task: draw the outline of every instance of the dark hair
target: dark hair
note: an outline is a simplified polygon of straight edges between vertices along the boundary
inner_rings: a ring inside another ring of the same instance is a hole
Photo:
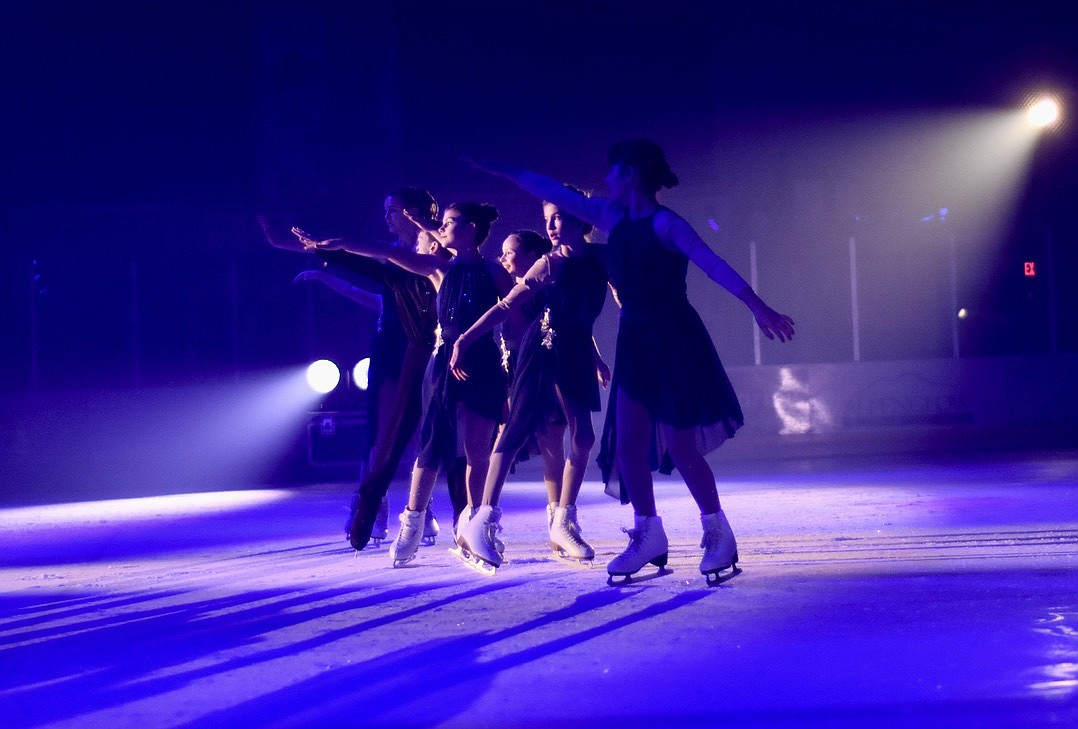
[[[445,209],[457,211],[465,223],[475,224],[476,230],[476,244],[481,245],[489,235],[492,224],[498,219],[498,211],[494,206],[486,203],[462,202],[457,202],[450,205]]]
[[[559,212],[562,216],[578,223],[583,227],[583,235],[588,236],[594,229],[592,224],[568,213],[563,211],[556,203],[545,200],[541,202],[544,206],[549,204],[559,208]],[[580,195],[586,198],[591,197],[588,193],[565,182],[563,186],[567,189]]]
[[[520,243],[520,250],[525,253],[530,253],[539,257],[546,254],[552,250],[552,242],[536,231],[528,229],[514,230],[510,235],[517,237]]]
[[[428,191],[417,187],[403,187],[390,192],[388,196],[398,199],[405,209],[417,209],[421,215],[428,215],[432,219],[437,219],[439,211],[439,205]]]
[[[663,187],[672,188],[678,184],[678,178],[669,167],[662,149],[654,142],[644,139],[621,141],[611,147],[608,154],[608,164],[635,168],[640,175],[646,191],[653,194]]]

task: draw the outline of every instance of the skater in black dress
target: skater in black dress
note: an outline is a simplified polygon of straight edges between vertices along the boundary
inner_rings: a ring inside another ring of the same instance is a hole
[[[600,409],[598,382],[610,374],[596,351],[591,329],[605,302],[607,282],[606,269],[584,240],[591,226],[547,202],[544,206],[547,228],[558,247],[537,261],[510,294],[458,339],[450,365],[457,377],[469,376],[463,362],[471,342],[511,315],[538,302],[543,308],[523,338],[511,388],[509,417],[494,447],[483,496],[483,506],[463,532],[462,546],[483,562],[496,567],[502,562],[493,536],[499,530],[499,499],[512,461],[531,436],[537,435],[546,460],[561,463],[560,472],[548,478],[548,523],[551,545],[560,554],[579,560],[592,560],[594,551],[581,536],[575,505],[595,436],[590,414]],[[567,424],[570,435],[570,457],[565,460],[563,439]]]
[[[517,230],[509,234],[502,243],[499,261],[508,274],[512,277],[514,285],[521,283],[527,272],[536,261],[551,250],[551,242],[534,230]],[[533,300],[529,305],[515,308],[501,323],[499,337],[503,360],[503,367],[511,383],[523,336],[528,328],[541,312],[541,300]]]
[[[475,203],[454,203],[445,210],[441,226],[427,229],[442,249],[454,254],[450,262],[437,255],[425,255],[369,244],[356,245],[349,249],[365,255],[382,255],[408,270],[430,277],[437,290],[438,327],[434,353],[428,364],[424,380],[425,410],[421,419],[419,449],[413,471],[408,505],[400,516],[401,528],[389,552],[395,567],[413,560],[421,538],[424,516],[438,471],[450,468],[456,462],[461,446],[467,463],[466,476],[469,506],[479,503],[490,454],[490,445],[496,425],[500,422],[507,391],[500,350],[491,334],[475,344],[467,363],[476,376],[465,382],[449,375],[449,355],[456,338],[512,287],[511,278],[499,264],[483,257],[478,248],[485,241],[498,214],[493,206]],[[426,222],[415,218],[417,225]]]
[[[372,339],[367,404],[373,435],[366,471],[352,501],[345,529],[352,547],[361,551],[373,537],[378,543],[387,537],[386,519],[388,508],[385,496],[407,446],[415,432],[421,410],[423,372],[433,346],[436,315],[434,308],[435,291],[429,280],[385,261],[384,257],[372,258],[355,255],[348,251],[349,242],[341,238],[317,242],[296,227],[292,236],[279,236],[262,221],[270,242],[285,249],[315,252],[327,268],[346,271],[350,281],[358,277],[382,292],[378,325]],[[393,191],[384,200],[385,221],[389,232],[397,236],[390,249],[429,252],[430,241],[404,213],[408,210],[413,218],[436,218],[439,206],[425,189],[407,187]],[[447,473],[452,504],[465,503],[462,467]],[[424,535],[431,540],[438,534],[438,523],[429,510]]]
[[[736,271],[715,254],[683,218],[657,202],[658,190],[678,184],[659,146],[645,139],[614,144],[608,156],[610,167],[606,180],[611,199],[588,198],[559,184],[556,180],[511,166],[490,163],[477,166],[510,179],[527,192],[555,203],[558,207],[609,232],[607,251],[609,274],[621,305],[612,392],[599,457],[609,489],[632,502],[636,518],[627,549],[608,563],[609,575],[631,575],[647,564],[666,565],[668,544],[656,507],[651,471],[660,466],[678,468],[701,512],[704,554],[699,568],[709,579],[737,563],[736,541],[720,505],[714,475],[704,456],[732,435],[743,422],[742,412],[704,325],[688,300],[685,279],[689,261],[747,305],[765,336],[785,341],[793,337],[793,320],[769,308]]]

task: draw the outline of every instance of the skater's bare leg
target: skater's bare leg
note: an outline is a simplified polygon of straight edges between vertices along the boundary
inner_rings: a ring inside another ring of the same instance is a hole
[[[675,466],[684,480],[699,509],[701,514],[713,514],[719,511],[720,505],[714,473],[697,446],[695,428],[679,429],[664,425],[663,431],[668,449]]]
[[[564,397],[558,388],[557,393],[567,420],[570,437],[569,446],[569,455],[565,462],[559,504],[563,506],[575,505],[583,482],[588,462],[595,440],[595,436],[590,412],[587,408]]]
[[[564,445],[565,426],[552,425],[544,432],[537,434],[537,439],[544,466],[544,480],[546,487],[548,503],[560,503],[563,475],[566,465]]]
[[[495,451],[489,455],[488,467],[484,482],[481,504],[494,506],[499,503],[500,495],[516,453],[506,453]]]
[[[617,423],[616,458],[621,477],[625,483],[631,503],[637,516],[647,517],[656,515],[656,508],[653,483],[648,458],[648,453],[651,443],[652,423],[651,416],[643,404],[632,398],[623,391],[618,391],[616,410]]]
[[[437,468],[420,467],[417,463],[413,469],[408,504],[408,509],[412,511],[425,510],[430,500],[436,482]]]
[[[466,478],[467,472],[467,460],[463,457],[458,457],[445,472],[445,476],[452,505],[454,520],[454,532],[456,528],[457,520],[464,511],[470,508]]]
[[[474,506],[483,503],[486,480],[491,459],[490,444],[496,425],[496,421],[480,416],[462,405],[458,407],[458,421],[462,429],[465,455],[467,460],[466,478],[470,505]]]

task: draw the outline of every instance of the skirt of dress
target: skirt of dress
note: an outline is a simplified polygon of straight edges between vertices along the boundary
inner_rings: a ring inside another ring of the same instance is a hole
[[[429,363],[425,377],[424,392],[426,407],[421,422],[417,461],[418,465],[425,468],[447,467],[464,452],[458,431],[458,407],[463,406],[475,414],[497,423],[501,423],[507,391],[505,374],[501,365],[501,354],[492,337],[483,337],[469,348],[462,363],[463,368],[469,375],[468,380],[458,380],[447,370],[453,343],[447,341],[436,350]]]
[[[608,494],[628,504],[629,499],[617,469],[617,401],[620,392],[642,404],[648,410],[654,425],[649,456],[650,468],[668,475],[675,468],[662,434],[664,424],[679,429],[695,428],[697,447],[702,454],[710,453],[736,432],[744,423],[742,410],[705,326],[696,311],[687,302],[662,316],[623,315],[620,321],[611,389],[598,460]]]

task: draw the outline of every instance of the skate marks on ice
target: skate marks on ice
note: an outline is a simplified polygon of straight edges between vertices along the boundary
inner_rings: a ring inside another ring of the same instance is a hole
[[[769,539],[766,544],[753,545],[752,553],[754,561],[762,564],[785,567],[877,563],[883,564],[909,562],[935,564],[941,561],[1022,560],[1070,559],[1078,556],[1078,529],[1047,526],[1043,529],[933,532],[882,533],[841,536],[788,536]]]

